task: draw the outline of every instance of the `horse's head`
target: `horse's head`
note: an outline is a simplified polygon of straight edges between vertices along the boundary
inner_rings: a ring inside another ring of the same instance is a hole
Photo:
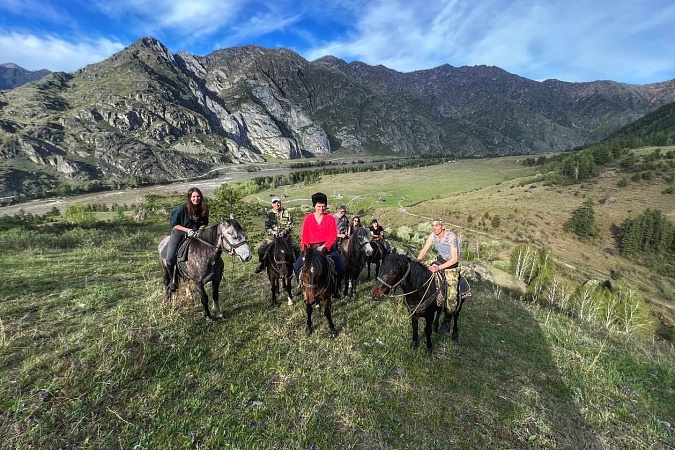
[[[361,249],[367,256],[372,256],[374,249],[372,242],[371,244],[368,232],[365,228],[359,227],[355,227],[352,236],[350,237],[350,241],[355,248]]]
[[[326,255],[319,251],[312,249],[307,249],[304,254],[304,261],[301,267],[299,276],[303,291],[303,295],[305,303],[311,305],[320,297],[331,294],[329,287],[330,282],[328,261]]]
[[[269,257],[271,265],[279,274],[283,278],[287,278],[291,276],[293,264],[295,260],[293,248],[288,238],[284,237],[276,237],[270,246]]]
[[[380,270],[375,283],[371,290],[371,295],[374,300],[378,300],[387,295],[397,287],[404,282],[410,271],[412,262],[408,258],[401,255],[391,254],[384,257]]]
[[[221,222],[218,226],[219,240],[219,244],[222,248],[233,256],[237,256],[244,262],[250,260],[252,256],[249,246],[248,246],[244,232],[242,228],[232,214],[229,219],[221,218]]]

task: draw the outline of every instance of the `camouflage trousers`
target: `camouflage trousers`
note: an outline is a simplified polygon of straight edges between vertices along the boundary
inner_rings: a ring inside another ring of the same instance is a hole
[[[454,312],[458,304],[458,289],[459,267],[437,272],[440,275],[436,277],[437,297],[437,303],[439,307],[443,307],[450,313]]]

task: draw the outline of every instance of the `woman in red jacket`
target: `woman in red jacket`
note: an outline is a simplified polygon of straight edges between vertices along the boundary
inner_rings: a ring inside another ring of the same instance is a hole
[[[303,221],[301,233],[301,250],[303,251],[310,247],[328,254],[334,260],[336,270],[339,276],[344,272],[344,265],[337,251],[335,244],[337,240],[337,224],[334,216],[327,213],[327,196],[320,192],[312,194],[312,203],[314,208],[314,212],[308,214]],[[301,255],[296,261],[294,265],[294,271],[297,278],[304,258]]]

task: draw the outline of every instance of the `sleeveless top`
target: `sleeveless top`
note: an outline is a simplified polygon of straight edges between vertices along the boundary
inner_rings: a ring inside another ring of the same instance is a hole
[[[455,234],[446,230],[446,234],[443,240],[439,240],[438,236],[435,234],[433,234],[433,242],[437,251],[441,257],[445,259],[446,261],[451,259],[451,243],[453,240],[457,250],[458,262],[459,262],[460,251],[459,240]]]

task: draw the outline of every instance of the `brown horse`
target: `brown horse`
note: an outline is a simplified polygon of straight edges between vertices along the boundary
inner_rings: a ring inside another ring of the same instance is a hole
[[[287,304],[292,307],[293,303],[291,289],[291,282],[293,274],[293,265],[297,258],[289,237],[280,237],[275,238],[268,248],[266,256],[266,264],[267,272],[270,283],[271,294],[270,307],[277,306],[277,296],[280,292],[280,287],[286,291],[287,297]]]
[[[391,293],[399,286],[403,291],[404,303],[407,308],[411,318],[412,332],[411,348],[416,349],[419,345],[419,337],[418,330],[420,317],[425,318],[426,355],[430,355],[432,351],[432,344],[431,340],[432,330],[437,331],[440,314],[442,310],[437,301],[437,289],[433,273],[424,265],[419,262],[404,255],[388,254],[383,260],[377,280],[371,290],[372,297],[377,300]]]
[[[358,278],[365,265],[366,260],[373,252],[373,245],[370,241],[367,229],[361,227],[355,227],[350,237],[341,242],[339,250],[345,266],[344,287],[343,295],[356,296],[356,286]]]
[[[337,332],[333,323],[331,314],[332,306],[332,294],[336,281],[335,269],[332,267],[333,261],[322,252],[309,248],[304,252],[304,260],[300,270],[299,276],[303,297],[306,307],[307,320],[306,323],[306,331],[307,335],[311,335],[313,331],[312,322],[312,312],[315,302],[319,301],[323,307],[323,311],[328,323],[331,336],[336,338]]]
[[[238,256],[241,261],[245,262],[251,259],[251,253],[243,230],[232,215],[229,220],[222,218],[220,222],[203,230],[198,237],[191,238],[187,252],[187,261],[177,263],[178,280],[192,280],[199,293],[207,320],[213,319],[218,320],[223,318],[219,305],[219,287],[224,271],[224,263],[221,255],[224,250],[232,256]],[[159,261],[163,274],[165,289],[165,297],[170,299],[171,293],[169,287],[172,277],[168,270],[162,253],[168,242],[170,236],[166,236],[158,245]],[[208,299],[204,285],[210,282],[212,283],[213,316],[209,310]]]

